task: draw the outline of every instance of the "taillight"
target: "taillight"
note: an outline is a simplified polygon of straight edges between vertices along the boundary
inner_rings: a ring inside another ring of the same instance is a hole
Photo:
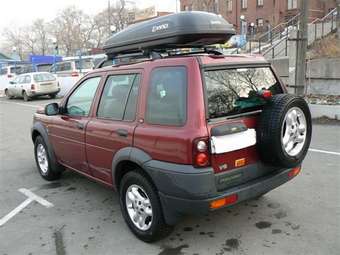
[[[72,72],[71,76],[74,77],[78,77],[79,75],[79,73],[77,72]]]
[[[31,90],[35,90],[35,84],[31,84]]]
[[[13,75],[9,74],[6,76],[9,78],[13,78]]]
[[[206,167],[210,165],[210,155],[209,148],[208,143],[209,145],[209,139],[207,138],[198,138],[200,139],[196,139],[193,144],[193,163],[195,167]]]

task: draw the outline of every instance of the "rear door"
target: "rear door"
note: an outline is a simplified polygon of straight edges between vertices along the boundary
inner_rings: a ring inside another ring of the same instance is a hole
[[[89,77],[83,81],[77,86],[66,100],[63,106],[63,114],[55,116],[52,124],[49,129],[52,142],[57,158],[65,165],[75,170],[81,171],[86,174],[90,174],[87,163],[85,149],[85,130],[90,118],[91,108],[98,88],[101,80],[101,76],[92,76],[94,77]]]
[[[97,106],[95,110],[95,116],[88,124],[86,130],[86,152],[89,166],[93,176],[108,184],[112,184],[112,161],[114,156],[119,150],[133,145],[133,137],[135,128],[137,124],[136,119],[136,113],[141,73],[140,69],[121,73],[110,72],[107,76],[106,81]]]
[[[268,102],[261,96],[263,91],[270,91],[273,95],[283,93],[282,85],[276,77],[269,66],[266,66],[246,66],[238,68],[232,67],[207,67],[203,72],[204,81],[206,94],[208,122],[208,130],[210,135],[212,155],[211,157],[212,165],[216,173],[229,172],[236,175],[231,177],[229,181],[235,184],[259,177],[274,169],[269,167],[261,165],[256,148],[256,132],[257,120],[263,107]]]

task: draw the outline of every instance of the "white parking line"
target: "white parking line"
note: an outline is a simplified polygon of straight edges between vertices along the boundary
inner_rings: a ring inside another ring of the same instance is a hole
[[[54,205],[41,197],[35,194],[29,190],[24,188],[20,188],[19,191],[27,196],[28,198],[18,206],[10,212],[7,215],[0,219],[0,227],[2,226],[12,218],[26,207],[32,202],[35,201],[39,203],[47,208],[53,207]]]
[[[21,103],[12,102],[8,102],[0,101],[0,103],[8,104],[12,104],[22,106],[30,107],[34,108],[45,107],[41,105],[36,105]]]
[[[321,153],[327,154],[340,156],[340,153],[338,152],[327,151],[323,150],[313,149],[309,149],[309,151]]]

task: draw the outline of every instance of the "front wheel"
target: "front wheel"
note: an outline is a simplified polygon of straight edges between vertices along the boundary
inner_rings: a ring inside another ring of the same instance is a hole
[[[48,149],[44,140],[41,136],[38,136],[35,141],[34,147],[35,157],[36,163],[40,174],[45,180],[52,181],[59,179],[61,176],[62,171],[52,171],[53,167],[52,163],[48,154]]]
[[[48,96],[52,99],[55,99],[56,98],[56,94],[51,94]]]
[[[155,188],[144,176],[136,171],[134,171],[126,174],[123,178],[120,185],[120,204],[123,216],[131,231],[141,240],[147,242],[152,242],[160,239],[169,234],[172,228],[165,223],[159,198]]]

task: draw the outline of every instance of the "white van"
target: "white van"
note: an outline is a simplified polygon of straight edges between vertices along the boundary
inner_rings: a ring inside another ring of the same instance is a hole
[[[0,69],[0,96],[4,91],[7,86],[8,86],[9,82],[14,80],[18,73],[20,72],[21,68],[20,66],[5,66]]]

